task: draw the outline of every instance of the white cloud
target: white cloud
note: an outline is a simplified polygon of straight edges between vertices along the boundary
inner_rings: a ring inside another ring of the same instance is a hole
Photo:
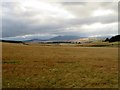
[[[91,25],[84,25],[80,28],[85,32],[83,33],[89,33],[90,35],[91,36],[96,36],[94,35],[100,36],[110,35],[114,35],[118,34],[118,23],[102,24],[103,23],[95,23]],[[93,34],[93,35],[92,35],[92,34]]]
[[[57,19],[64,19],[62,20],[67,19],[72,19],[76,17],[71,13],[63,8],[62,7],[59,3],[55,4],[53,2],[53,4],[45,2],[41,2],[37,0],[35,1],[25,1],[25,2],[21,4],[22,9],[23,8],[25,12],[32,13],[33,12],[34,14],[34,12],[37,14],[32,17],[31,18],[35,20],[37,20],[38,23],[50,23],[48,22],[50,19],[51,22]]]
[[[93,16],[103,16],[107,15],[114,14],[114,11],[110,10],[105,10],[99,9],[93,12]]]

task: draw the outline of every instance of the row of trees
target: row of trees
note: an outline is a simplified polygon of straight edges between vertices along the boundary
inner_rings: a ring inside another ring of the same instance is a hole
[[[120,35],[118,35],[111,37],[110,39],[108,38],[107,37],[105,41],[113,42],[120,41]]]

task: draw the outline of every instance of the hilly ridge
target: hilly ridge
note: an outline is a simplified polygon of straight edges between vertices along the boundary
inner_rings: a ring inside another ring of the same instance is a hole
[[[55,37],[54,37],[48,40],[74,40],[82,38],[78,36],[57,36]]]

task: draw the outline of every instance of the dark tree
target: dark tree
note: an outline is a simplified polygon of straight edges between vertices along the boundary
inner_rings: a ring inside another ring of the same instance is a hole
[[[106,38],[105,42],[109,41],[109,38]]]
[[[109,42],[113,42],[120,41],[120,35],[116,35],[116,36],[111,37],[109,41]]]

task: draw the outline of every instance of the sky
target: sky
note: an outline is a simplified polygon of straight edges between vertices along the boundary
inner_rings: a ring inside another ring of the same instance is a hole
[[[2,16],[2,38],[6,39],[23,40],[31,39],[33,38],[46,39],[61,35],[77,36],[84,37],[95,37],[110,36],[117,35],[118,33],[118,3],[114,2],[66,2],[46,2],[38,0],[17,0],[13,2],[9,2],[2,2],[2,14],[0,11],[0,16]]]

